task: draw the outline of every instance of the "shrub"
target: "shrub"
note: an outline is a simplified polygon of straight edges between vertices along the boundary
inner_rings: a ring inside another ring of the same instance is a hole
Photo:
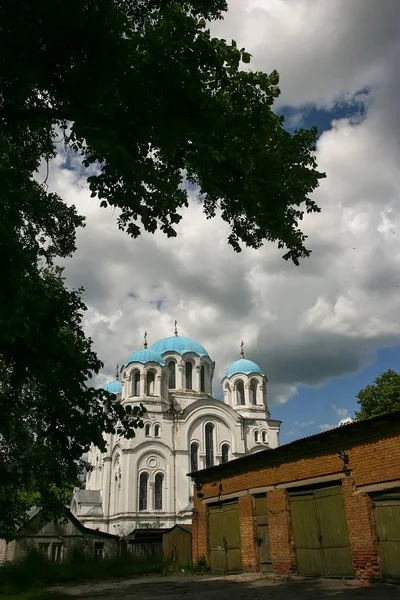
[[[8,595],[41,588],[47,585],[82,580],[99,580],[122,577],[133,577],[142,575],[161,574],[164,566],[161,558],[136,559],[132,557],[123,559],[108,559],[97,561],[84,557],[78,553],[72,556],[70,560],[58,564],[50,561],[38,551],[32,550],[25,558],[14,563],[10,563],[0,568],[0,595]]]

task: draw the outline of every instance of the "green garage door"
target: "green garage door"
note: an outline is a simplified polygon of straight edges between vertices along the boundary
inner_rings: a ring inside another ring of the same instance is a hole
[[[373,502],[376,531],[379,545],[380,565],[380,569],[382,577],[388,580],[400,581],[400,491],[378,494],[372,496]]]
[[[238,501],[237,500],[209,506],[209,534],[210,566],[211,570],[216,573],[237,573],[242,570]]]
[[[292,525],[294,542],[297,560],[298,573],[307,576],[337,577],[354,576],[341,485],[336,485],[318,489],[289,492]]]

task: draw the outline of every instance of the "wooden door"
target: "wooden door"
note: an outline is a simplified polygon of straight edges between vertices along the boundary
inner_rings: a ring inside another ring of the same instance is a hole
[[[265,493],[256,495],[253,497],[254,505],[254,512],[256,520],[257,532],[257,539],[259,552],[260,572],[267,572],[272,571],[272,563],[270,546],[268,522],[267,503],[267,498]]]
[[[344,504],[342,490],[341,486],[334,486],[314,491],[314,497],[321,543],[325,576],[330,577],[342,577],[354,575]]]
[[[242,568],[240,538],[239,513],[237,500],[210,506],[209,517],[209,536],[210,566],[212,571],[216,573],[235,573],[240,572]]]
[[[373,496],[374,517],[379,548],[381,574],[384,579],[398,581],[400,580],[400,491],[395,492],[378,494]]]
[[[330,486],[325,488],[290,492],[290,504],[293,534],[299,574],[309,576],[342,577],[354,575],[344,506],[341,486]]]
[[[321,542],[319,528],[315,506],[313,492],[297,492],[290,496],[290,506],[294,543],[297,560],[297,570],[300,575],[313,576],[324,576],[324,571]]]

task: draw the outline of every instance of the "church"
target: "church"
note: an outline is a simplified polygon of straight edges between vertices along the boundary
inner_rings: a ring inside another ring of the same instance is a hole
[[[142,403],[146,409],[143,419],[144,428],[136,430],[136,436],[129,440],[113,434],[106,434],[107,450],[102,454],[95,446],[90,449],[88,460],[92,467],[86,478],[86,489],[74,491],[71,507],[73,514],[87,527],[114,534],[127,535],[135,529],[148,527],[169,528],[176,524],[191,524],[193,505],[193,484],[187,473],[229,461],[247,454],[279,446],[280,421],[271,420],[267,402],[267,378],[258,365],[245,357],[242,342],[240,357],[228,367],[222,382],[223,401],[213,398],[213,379],[215,363],[202,345],[192,339],[180,336],[175,323],[175,335],[160,340],[148,347],[146,333],[143,348],[130,355],[120,372],[120,377],[103,388],[116,395],[118,400],[124,404],[136,405]]]

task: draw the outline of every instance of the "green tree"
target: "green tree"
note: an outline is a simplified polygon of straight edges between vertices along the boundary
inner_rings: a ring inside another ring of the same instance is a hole
[[[396,411],[400,411],[400,374],[390,368],[389,370],[383,373],[375,379],[374,384],[367,386],[358,393],[356,397],[360,406],[360,411],[356,413],[356,420],[362,420]]]
[[[269,74],[242,69],[251,56],[235,43],[211,37],[206,21],[220,18],[227,7],[225,0],[135,0],[63,0],[27,2],[3,0],[0,7],[0,253],[2,260],[0,295],[0,476],[0,534],[17,525],[32,493],[41,506],[58,502],[56,491],[78,477],[81,455],[92,442],[104,448],[101,431],[117,431],[133,436],[142,412],[123,407],[112,396],[89,385],[92,375],[102,367],[82,329],[83,304],[80,291],[68,290],[55,263],[75,252],[75,231],[85,220],[33,176],[44,161],[50,166],[60,140],[67,151],[80,157],[93,197],[99,198],[101,206],[117,206],[120,210],[118,225],[133,237],[160,229],[168,236],[175,236],[182,209],[189,204],[185,181],[196,185],[208,219],[218,212],[230,226],[229,243],[238,252],[243,245],[258,248],[266,241],[275,242],[295,264],[310,253],[299,225],[304,213],[320,211],[310,196],[324,175],[317,171],[314,153],[317,133],[315,128],[290,135],[271,108],[279,92],[277,71]]]

